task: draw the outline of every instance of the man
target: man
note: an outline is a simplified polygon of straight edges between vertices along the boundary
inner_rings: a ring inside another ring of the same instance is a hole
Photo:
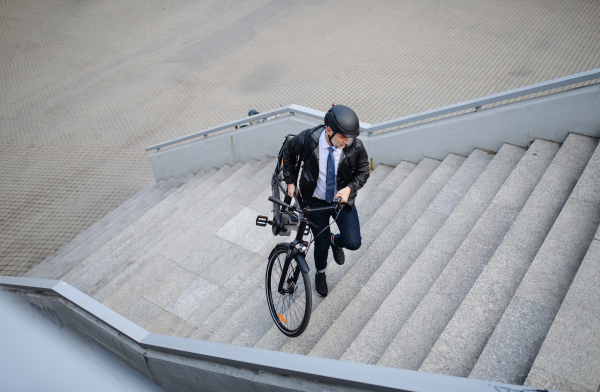
[[[314,242],[314,254],[316,271],[315,282],[317,294],[324,297],[328,294],[326,279],[326,273],[328,251],[331,246],[334,259],[340,266],[345,260],[343,249],[356,250],[361,246],[360,228],[357,210],[354,203],[358,190],[363,187],[369,176],[369,163],[367,153],[362,143],[357,137],[360,133],[358,117],[350,108],[342,105],[334,105],[326,114],[324,118],[325,124],[303,131],[286,144],[283,156],[283,175],[288,187],[288,194],[293,197],[298,174],[295,169],[298,157],[303,157],[303,150],[307,145],[310,151],[303,165],[299,181],[299,192],[303,206],[320,207],[331,205],[334,198],[340,197],[345,204],[340,212],[336,222],[340,231],[338,235],[331,235],[329,228],[330,217],[334,214],[334,210],[314,212],[309,215],[310,226],[314,236],[324,231]]]

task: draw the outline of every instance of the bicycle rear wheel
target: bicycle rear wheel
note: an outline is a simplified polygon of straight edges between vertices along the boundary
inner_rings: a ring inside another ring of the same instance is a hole
[[[285,293],[279,293],[278,289],[280,280],[282,276],[285,261],[287,254],[289,248],[287,244],[282,244],[275,247],[270,255],[267,267],[265,287],[269,310],[274,321],[280,331],[287,336],[292,337],[296,337],[303,333],[308,325],[310,319],[312,303],[310,279],[307,272],[300,271],[300,267],[296,259],[292,259],[286,274],[284,288]],[[294,277],[297,273],[297,279],[294,283]]]

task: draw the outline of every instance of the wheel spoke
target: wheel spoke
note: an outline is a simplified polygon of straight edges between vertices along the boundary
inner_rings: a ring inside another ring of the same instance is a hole
[[[287,251],[279,250],[270,262],[270,269],[268,277],[267,288],[269,302],[275,322],[283,332],[292,336],[298,336],[306,327],[306,323],[309,316],[310,308],[309,310],[310,302],[306,297],[310,295],[305,284],[306,274],[298,271],[299,267],[296,260],[292,260],[284,277],[283,274],[283,269],[287,255]],[[285,294],[280,294],[278,289],[282,276],[284,279],[284,286]],[[297,271],[299,275],[295,283],[292,281]]]

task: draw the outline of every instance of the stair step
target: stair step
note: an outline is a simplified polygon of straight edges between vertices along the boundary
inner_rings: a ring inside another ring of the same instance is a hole
[[[369,195],[362,195],[362,190],[359,191],[357,197],[357,203],[368,200],[368,202],[360,204],[359,215],[359,221],[366,221],[372,217],[375,213],[406,178],[407,174],[406,170],[392,170],[376,188],[371,191]],[[415,167],[407,163],[401,163],[402,166],[407,166],[407,169]],[[371,181],[370,177],[367,184]]]
[[[414,169],[409,162],[402,162],[395,170],[411,170],[404,180],[389,196],[368,222],[361,228],[362,242],[362,247],[353,252],[346,252],[346,260],[344,266],[335,266],[327,272],[327,278],[328,286],[331,292],[346,273],[354,264],[370,247],[384,230],[437,168],[441,162],[430,158],[424,158]],[[257,348],[279,351],[289,340],[273,325],[270,330],[261,338],[255,346]],[[321,297],[313,295],[313,315],[323,301]],[[307,259],[308,264],[314,266],[313,252],[309,252]],[[314,274],[311,274],[311,284],[314,288]]]
[[[381,264],[427,208],[465,160],[467,158],[450,153],[407,203],[394,219],[378,237],[342,280],[330,293],[317,309],[313,311],[310,325],[301,336],[289,341],[280,351],[299,354],[308,354],[320,338],[368,280],[373,273]]]
[[[450,153],[443,162],[425,157],[420,163],[401,162],[396,168],[379,164],[355,199],[362,233],[362,248],[346,254],[345,265],[330,264],[326,274],[330,293],[325,299],[314,295],[311,322],[302,336],[289,340],[274,325],[265,302],[264,275],[268,255],[276,244],[294,239],[272,235],[270,228],[254,226],[255,215],[268,215],[272,209],[270,184],[276,158],[251,161],[149,185],[27,273],[31,276],[59,277],[150,332],[248,347],[517,384],[535,388],[595,391],[600,383],[597,353],[600,304],[596,287],[600,272],[600,147],[596,139],[571,133],[563,145],[536,139],[529,149],[505,144],[497,154],[476,149],[467,158]],[[312,251],[306,256],[314,286],[314,256]]]
[[[184,179],[173,179],[166,181],[150,193],[141,199],[136,203],[125,213],[115,219],[107,225],[91,240],[86,243],[85,246],[80,246],[74,249],[68,254],[62,257],[59,269],[61,274],[64,273],[62,279],[70,283],[75,271],[66,272],[73,267],[80,267],[76,270],[83,270],[86,259],[110,243],[108,246],[112,250],[118,248],[126,242],[110,241],[120,233],[125,230],[145,213],[178,188],[183,183]]]
[[[228,320],[245,304],[261,284],[264,279],[264,275],[267,256],[257,253],[247,264],[255,267],[249,275],[235,290],[231,290],[221,287],[221,293],[216,293],[207,301],[186,321],[197,328],[189,337],[194,339],[203,340],[209,340],[212,335]],[[261,302],[266,309],[264,297]]]
[[[267,308],[264,302],[264,265],[270,251],[277,243],[287,241],[284,237],[274,237],[264,249],[264,255],[260,258],[259,271],[254,271],[248,281],[244,283],[244,288],[241,295],[234,295],[227,299],[223,306],[225,311],[219,308],[219,312],[209,317],[190,337],[195,339],[208,340],[225,343],[230,343],[240,334],[239,330],[244,330],[243,326],[224,325],[224,321],[230,317],[242,320],[254,319],[259,320],[253,328],[254,333],[243,333],[247,338],[243,341],[239,340],[236,344],[250,347],[273,325],[269,314],[264,312]],[[393,176],[388,179],[389,175],[383,179],[374,187],[385,186],[392,181],[397,184],[398,178],[406,178],[416,165],[406,162],[393,169]],[[380,173],[390,173],[389,169],[381,165]],[[360,212],[362,201],[357,199],[356,204]],[[375,178],[376,182],[382,175],[378,174]],[[271,192],[262,195],[266,199]],[[248,290],[252,290],[255,294],[247,294]],[[194,324],[198,322],[199,318],[194,318]],[[272,203],[267,203],[269,210]],[[259,302],[252,300],[260,298]],[[257,317],[260,313],[264,317]],[[367,184],[371,181],[370,177]],[[365,224],[364,220],[361,225]]]
[[[191,240],[196,242],[193,250],[199,246],[204,239],[218,231],[217,235],[241,246],[250,246],[248,239],[254,232],[257,236],[252,245],[264,240],[265,236],[264,231],[254,225],[254,220],[257,214],[245,206],[259,194],[270,181],[270,174],[273,170],[274,160],[270,159],[255,167],[253,176],[250,180],[238,179],[221,188],[214,196],[207,196],[202,205],[190,209],[189,228],[170,244],[171,252],[177,257],[176,261],[181,261],[192,252],[182,247]],[[214,213],[217,209],[224,209],[223,213]],[[205,221],[199,222],[200,217],[204,217]],[[240,214],[246,214],[245,220]],[[166,256],[171,257],[167,253],[162,253]],[[236,227],[233,232],[231,226]],[[220,206],[224,203],[230,205]],[[244,191],[240,194],[238,190]]]
[[[183,186],[179,188],[176,192],[184,195],[197,191],[201,185],[203,183],[209,178],[217,172],[216,168],[211,169],[213,170],[208,171],[202,170],[198,173],[194,175],[191,175],[191,177]]]
[[[529,387],[544,389],[563,390],[578,390],[597,391],[600,384],[600,360],[599,351],[600,321],[600,264],[600,230],[598,230],[586,254],[555,319],[542,345],[524,384]],[[598,193],[600,190],[596,188],[594,192]]]
[[[93,241],[71,253],[62,261],[66,263],[78,262],[79,266],[76,273],[72,270],[61,278],[82,291],[86,292],[90,288],[79,279],[90,270],[94,270],[94,275],[102,272],[94,269],[97,264],[106,258],[111,258],[111,254],[116,254],[114,258],[121,259],[127,258],[133,248],[142,246],[158,233],[155,229],[152,233],[131,230],[136,224],[147,212],[152,210],[171,195],[185,182],[186,178],[169,180],[161,190],[146,196],[134,210],[118,219]],[[128,232],[133,232],[131,236],[126,236]]]
[[[455,208],[492,159],[494,155],[484,151],[475,149],[439,193],[428,208],[407,233],[343,312],[310,352],[309,355],[333,359],[339,359],[395,286],[402,276],[409,268]]]
[[[71,241],[63,246],[35,267],[22,276],[27,277],[53,279],[59,279],[63,274],[58,268],[62,257],[70,252],[78,246],[92,238],[103,228],[114,219],[124,213],[142,197],[158,186],[157,182],[153,182],[138,192],[84,231]]]
[[[519,384],[524,382],[541,345],[545,338],[600,223],[600,192],[598,192],[598,173],[600,173],[600,148],[596,147],[595,151],[561,212],[520,284],[515,294],[468,377]],[[594,140],[593,146],[598,142]]]
[[[108,283],[109,279],[116,277],[119,273],[124,271],[131,263],[127,263],[125,267],[121,265],[134,252],[156,238],[159,232],[155,227],[167,216],[171,216],[178,202],[182,202],[186,194],[196,189],[215,174],[216,170],[212,170],[207,173],[202,173],[192,178],[182,186],[155,205],[136,221],[110,240],[105,246],[88,257],[75,269],[62,278],[92,296],[90,289],[94,294],[102,288],[97,285],[103,286]],[[116,251],[118,247],[126,249],[130,246],[133,251],[126,254]],[[92,277],[85,272],[92,272]],[[117,265],[117,272],[113,269]],[[107,258],[112,260],[106,263]]]
[[[164,216],[168,214],[167,221],[174,218],[178,211],[172,212],[175,200],[182,204],[186,200],[194,196],[192,191],[185,196],[171,195],[155,206],[129,227],[111,240],[105,247],[89,257],[84,261],[76,274],[62,278],[91,295],[103,291],[104,295],[108,294],[103,288],[109,284],[111,280],[119,277],[119,271],[124,272],[127,268],[121,264],[126,263],[132,255],[137,255],[135,261],[139,261],[140,256],[147,244],[152,244],[150,248],[160,242],[161,226]],[[231,167],[226,167],[213,174],[197,185],[199,190],[204,185],[215,181],[215,177],[223,179],[225,175],[234,172]],[[134,252],[126,255],[122,254],[113,254],[121,245],[136,244]],[[140,244],[136,239],[141,237],[149,239]],[[114,288],[114,284],[109,286]]]
[[[184,234],[192,228],[200,224],[199,219],[206,219],[207,214],[212,214],[217,207],[222,201],[227,200],[235,206],[235,213],[239,212],[239,203],[234,203],[231,198],[232,193],[246,177],[254,175],[262,168],[263,164],[255,160],[252,160],[246,164],[239,163],[232,167],[230,173],[224,178],[219,178],[212,182],[204,184],[201,190],[188,199],[182,206],[181,210],[177,213],[167,222],[163,224],[161,229],[162,235],[160,239],[172,247],[184,240],[179,235]]]
[[[204,322],[215,311],[229,313],[224,303],[230,296],[233,291],[243,293],[243,298],[247,297],[249,277],[257,267],[264,265],[265,256],[264,252],[269,252],[272,247],[271,243],[272,235],[267,229],[254,226],[255,211],[246,207],[240,213],[246,214],[234,217],[217,232],[200,248],[192,255],[181,263],[181,266],[221,286],[198,306],[186,320],[186,334],[192,334],[198,325]],[[256,189],[270,183],[270,179],[274,166],[274,159],[269,159],[261,171],[253,178],[249,179],[249,187]],[[231,257],[224,253],[228,249],[240,249],[232,241],[237,241],[239,246],[253,248],[257,242],[261,244],[265,242],[266,237],[268,250],[252,249],[248,256],[250,260],[240,265],[240,257]],[[243,195],[244,199],[239,201],[244,204],[248,204],[257,191],[249,192],[247,187],[241,186],[244,192],[236,194],[230,194],[229,197],[237,198]],[[238,265],[231,264],[231,260],[236,260]],[[264,196],[266,200],[267,196],[264,191],[259,193]],[[246,227],[246,231],[240,231],[240,227]],[[233,234],[237,238],[229,238]],[[251,252],[258,251],[258,255]],[[256,241],[259,237],[264,239]],[[227,227],[231,226],[234,231]],[[252,290],[255,286],[250,286]]]
[[[419,370],[427,372],[467,377],[499,320],[509,303],[523,277],[537,253],[571,193],[592,153],[595,142],[592,138],[571,134],[556,155],[502,242],[473,287],[442,334]]]
[[[257,184],[263,185],[269,183],[275,160],[271,158],[259,162],[249,163],[246,168],[241,168],[219,186],[207,193],[202,201],[206,204],[194,210],[194,206],[187,210],[194,214],[203,211],[201,217],[195,214],[196,219],[192,219],[193,225],[173,233],[144,253],[139,254],[140,259],[129,268],[138,268],[137,275],[152,267],[151,263],[139,269],[138,265],[144,263],[146,259],[163,258],[176,263],[176,271],[180,268],[188,271],[188,276],[196,279],[187,285],[161,280],[143,291],[143,299],[151,302],[182,320],[188,320],[200,306],[218,291],[220,286],[226,286],[227,280],[241,270],[252,257],[254,252],[215,235],[219,229],[238,214],[243,212],[245,207],[231,198],[247,199],[246,204],[259,193]],[[120,287],[111,286],[111,290],[103,290],[104,303],[120,312],[127,312],[130,306],[134,309],[146,303],[139,298],[131,297],[127,287],[135,276]],[[174,332],[179,326],[174,318],[168,318],[163,312],[159,312],[149,322],[168,329]],[[197,258],[207,256],[206,249],[215,241],[215,250],[221,253],[201,268],[202,261]],[[234,191],[241,186],[244,190],[243,195]],[[249,221],[254,226],[255,213]],[[168,299],[168,303],[162,303]],[[128,271],[123,272],[130,275]]]
[[[357,205],[361,205],[370,198],[372,192],[379,187],[379,185],[394,171],[394,167],[386,165],[380,164],[375,170],[371,171],[368,180],[363,187],[357,192],[357,196],[355,202]],[[361,208],[361,212],[364,210]]]
[[[215,178],[212,178],[200,184],[192,191],[173,195],[162,203],[150,211],[138,222],[130,227],[129,233],[124,233],[125,238],[129,238],[144,235],[149,232],[156,234],[153,240],[153,247],[160,243],[165,238],[166,234],[171,232],[167,222],[181,222],[181,217],[186,216],[188,212],[186,206],[198,201],[196,193],[203,194],[208,194],[202,190],[209,187],[209,192],[214,189]],[[96,273],[99,269],[90,265],[88,269],[93,270],[96,277],[91,282],[92,285],[98,283],[98,277],[103,278],[111,270],[124,259],[122,257],[120,261],[109,262],[102,274]],[[235,176],[240,176],[242,164],[227,171],[228,176],[221,175],[222,184],[226,183],[229,179]],[[256,162],[252,162],[248,164],[249,169],[256,164]],[[82,288],[87,291],[92,286],[88,285]],[[136,251],[146,244],[142,244]],[[85,264],[92,264],[90,261]],[[99,263],[103,263],[100,259]]]
[[[489,260],[509,229],[531,193],[553,158],[559,147],[556,143],[536,140],[513,171],[457,251],[452,257],[432,286],[377,363],[378,365],[413,370],[418,370],[450,319]],[[443,255],[444,263],[449,255]]]
[[[429,289],[427,286],[421,288],[422,282],[427,282],[431,285],[479,219],[489,204],[526,151],[520,147],[504,144],[500,150],[449,217],[425,250],[414,263],[345,353],[340,359],[362,363],[375,364],[392,341],[405,322]],[[429,268],[438,268],[437,273]]]

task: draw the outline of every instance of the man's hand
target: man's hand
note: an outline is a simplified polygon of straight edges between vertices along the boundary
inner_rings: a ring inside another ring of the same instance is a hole
[[[339,190],[335,196],[335,198],[340,197],[342,198],[342,203],[347,203],[349,197],[351,192],[351,189],[348,187],[342,188],[344,189]]]
[[[292,199],[294,198],[295,188],[295,184],[287,184],[288,190],[288,194]]]

